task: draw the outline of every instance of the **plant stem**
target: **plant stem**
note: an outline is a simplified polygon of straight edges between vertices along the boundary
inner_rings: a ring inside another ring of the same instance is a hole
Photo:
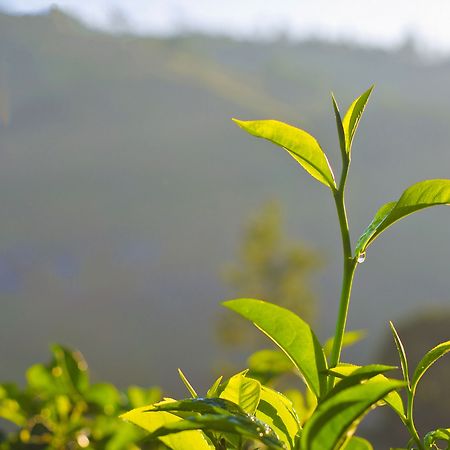
[[[334,367],[339,363],[343,342],[347,319],[353,279],[357,264],[357,260],[352,256],[352,252],[348,222],[345,204],[345,194],[344,196],[346,182],[350,164],[350,160],[349,156],[343,153],[342,156],[343,164],[341,177],[338,189],[333,192],[340,228],[343,247],[343,273],[341,293],[339,310],[336,325],[334,340],[330,360],[330,367]],[[331,376],[329,387],[333,386],[334,381]]]
[[[413,417],[413,413],[414,393],[411,389],[408,388],[407,397],[407,411],[406,422],[405,424],[411,436],[417,445],[419,450],[424,450],[422,443],[415,426]]]
[[[356,267],[356,264],[352,258],[345,258],[342,281],[342,285],[338,317],[337,317],[335,333],[332,350],[330,358],[330,367],[334,367],[340,362],[340,358],[343,342],[347,319],[350,300],[353,279]]]

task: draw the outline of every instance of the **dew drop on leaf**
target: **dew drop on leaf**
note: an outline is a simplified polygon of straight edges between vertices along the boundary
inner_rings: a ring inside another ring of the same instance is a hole
[[[363,252],[359,253],[359,254],[357,258],[357,262],[360,264],[364,262],[366,258],[366,252]]]

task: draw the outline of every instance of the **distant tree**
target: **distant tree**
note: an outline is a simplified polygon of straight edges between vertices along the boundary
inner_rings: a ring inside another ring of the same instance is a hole
[[[235,297],[249,297],[267,300],[294,311],[309,322],[314,318],[316,311],[316,298],[310,287],[310,274],[320,266],[320,256],[300,242],[288,239],[283,229],[282,210],[279,203],[274,200],[264,205],[261,210],[251,218],[245,226],[235,263],[229,264],[224,268],[222,275],[224,281],[231,289],[231,295]],[[235,315],[224,311],[219,318],[218,333],[220,341],[226,345],[232,346],[244,343],[253,348],[258,347],[262,340],[246,322],[242,321]]]

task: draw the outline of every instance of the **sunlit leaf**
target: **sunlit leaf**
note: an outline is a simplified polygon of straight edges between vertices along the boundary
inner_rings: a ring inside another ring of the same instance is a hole
[[[390,321],[390,326],[398,353],[401,364],[402,371],[404,379],[409,387],[410,386],[409,371],[407,358],[405,350],[402,342],[393,323]]]
[[[297,389],[288,389],[282,392],[292,403],[299,420],[301,427],[307,421],[314,411],[317,406],[317,399],[308,388],[304,394]]]
[[[256,378],[265,384],[269,382],[274,378],[279,376],[296,370],[291,361],[286,355],[285,353],[279,350],[264,349],[254,353],[247,359],[247,364],[249,368],[249,375]]]
[[[354,137],[361,118],[374,86],[372,86],[352,103],[346,113],[342,122],[344,132],[345,136],[345,147],[347,154],[351,155],[351,149]]]
[[[346,387],[368,380],[375,382],[389,380],[382,374],[388,371],[396,369],[397,367],[375,364],[364,366],[360,366],[349,364],[340,364],[340,365],[328,371],[330,374],[338,378],[342,378],[344,381],[339,382],[327,396],[331,396],[335,393],[346,388]],[[405,411],[403,401],[398,392],[394,390],[388,394],[386,396],[383,400],[397,413],[401,420],[405,420]]]
[[[383,365],[379,364],[373,364],[364,366],[360,366],[349,364],[344,364],[339,365],[336,367],[328,369],[328,373],[339,378],[346,380],[352,383],[359,382],[372,378],[380,374],[393,370],[398,368],[394,366]]]
[[[206,396],[209,398],[214,397],[218,397],[218,390],[223,378],[222,376],[219,376],[213,384],[209,389]]]
[[[329,396],[326,400],[319,404],[315,412],[306,424],[303,430],[301,440],[302,448],[310,450],[315,450],[334,449],[347,437],[355,431],[355,423],[359,422],[368,410],[369,410],[388,394],[394,390],[404,386],[404,383],[399,381],[386,379],[382,381],[369,381],[362,384],[356,384],[342,390],[337,391],[334,395]]]
[[[336,189],[336,185],[333,173],[326,156],[316,139],[308,133],[296,127],[274,120],[243,121],[234,119],[232,120],[243,129],[254,136],[263,138],[285,149],[308,173],[319,181],[332,189]]]
[[[238,374],[231,377],[227,382],[219,397],[230,401],[240,406],[245,411],[250,414],[254,414],[259,403],[261,392],[261,385],[259,381],[246,377],[242,374]]]
[[[180,378],[193,398],[197,398],[198,396],[198,395],[195,390],[192,386],[191,384],[180,368],[178,368],[178,371]]]
[[[292,312],[279,306],[259,300],[249,299],[238,299],[224,302],[225,306],[251,321],[286,353],[303,376],[307,384],[318,398],[326,392],[326,376],[327,362],[322,347],[309,325]]]
[[[344,130],[341,116],[338,105],[333,93],[331,93],[333,108],[335,115],[336,123],[341,151],[342,155],[347,155],[345,134]]]
[[[348,347],[353,345],[362,340],[366,335],[366,330],[353,330],[351,331],[346,331],[343,337],[342,348]],[[325,343],[323,347],[324,349],[325,355],[330,356],[333,347],[334,341],[334,337],[330,337]]]
[[[301,428],[299,419],[291,401],[282,394],[263,385],[261,392],[261,398],[255,415],[259,419],[270,426],[272,429],[287,446],[287,448],[294,448],[295,439]]]
[[[175,415],[164,411],[155,411],[149,412],[149,406],[144,406],[130,411],[120,416],[122,419],[137,425],[151,433],[162,427],[177,423],[183,420]],[[202,450],[210,450],[213,448],[208,442],[203,432],[196,430],[191,430],[160,437],[160,440],[166,445],[173,450],[191,450],[195,449]]]
[[[270,427],[269,427],[255,416],[247,413],[244,409],[232,401],[222,398],[193,398],[177,401],[161,402],[148,408],[151,411],[160,411],[169,412],[181,416],[185,419],[186,423],[182,424],[171,425],[163,430],[157,430],[157,433],[170,433],[178,430],[195,429],[202,429],[210,431],[222,431],[241,435],[248,438],[257,439],[269,445],[274,445],[278,449],[279,439],[273,440],[276,436]],[[243,430],[245,426],[247,430]]]
[[[418,383],[427,370],[439,359],[447,353],[450,352],[450,341],[448,341],[438,345],[428,352],[422,359],[417,366],[411,380],[411,390],[414,392],[416,389]]]
[[[373,450],[373,447],[369,441],[360,437],[352,436],[348,441],[342,449],[343,450]]]
[[[225,415],[223,414],[240,415],[244,416],[247,415],[245,410],[235,403],[229,400],[222,398],[204,398],[201,397],[197,398],[192,398],[180,400],[165,401],[154,404],[147,407],[148,411],[182,412],[205,414],[214,414]]]
[[[356,255],[363,253],[369,244],[374,238],[374,236],[377,232],[378,229],[385,220],[396,206],[396,202],[390,202],[383,205],[377,212],[372,221],[358,240],[356,245],[355,252]]]
[[[443,205],[450,205],[450,179],[435,179],[433,180],[427,180],[417,183],[406,189],[397,202],[390,202],[381,207],[370,224],[359,239],[357,243],[355,252],[357,255],[364,252],[367,247],[384,231],[393,224],[399,220],[413,213],[432,206]]]
[[[161,400],[162,394],[161,390],[157,387],[149,388],[144,388],[137,386],[132,385],[128,387],[127,392],[129,403],[132,408],[136,408],[147,405],[155,403]]]
[[[283,442],[279,440],[273,430],[267,425],[250,415],[242,416],[224,415],[209,414],[189,417],[180,421],[167,423],[153,432],[149,437],[153,438],[157,437],[163,439],[166,437],[177,436],[172,433],[186,432],[186,430],[205,430],[217,432],[236,434],[246,439],[256,440],[261,442],[270,450],[285,450],[285,446]],[[190,450],[197,449],[192,446]]]

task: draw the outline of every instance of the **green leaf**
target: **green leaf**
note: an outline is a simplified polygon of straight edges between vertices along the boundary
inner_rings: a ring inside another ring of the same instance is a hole
[[[425,449],[427,450],[431,450],[437,448],[435,445],[435,442],[440,440],[443,441],[448,442],[449,444],[446,448],[446,449],[450,448],[450,432],[450,428],[444,429],[445,428],[441,428],[434,431],[427,433],[424,438]]]
[[[348,382],[354,384],[354,383],[364,381],[389,371],[397,369],[397,367],[393,366],[384,365],[378,364],[374,364],[363,366],[359,366],[348,364],[342,364],[336,367],[328,369],[328,373],[339,378],[346,380],[346,383],[342,383],[341,386],[342,386]]]
[[[135,450],[135,445],[138,441],[144,437],[144,431],[130,423],[126,423],[124,422],[119,425],[115,425],[115,431],[112,435],[108,440],[105,446],[104,450],[125,450],[123,449],[131,450]]]
[[[209,389],[206,396],[209,398],[214,397],[218,397],[218,391],[223,378],[223,376],[219,376],[213,384]]]
[[[162,394],[161,390],[157,387],[149,388],[146,389],[138,386],[130,385],[127,390],[127,395],[130,407],[132,408],[136,408],[147,405],[152,404],[161,400]]]
[[[25,427],[27,423],[27,404],[24,404],[25,408],[22,407],[23,400],[23,396],[21,392],[15,384],[6,383],[1,385],[0,386],[0,418],[7,420],[21,427]]]
[[[51,345],[51,350],[54,357],[54,365],[52,368],[52,374],[68,387],[68,389],[74,390],[79,393],[85,392],[89,385],[88,366],[83,356],[80,352],[71,350],[57,344]]]
[[[357,256],[365,251],[370,242],[374,239],[374,236],[381,225],[386,219],[395,207],[397,202],[390,202],[383,205],[377,212],[372,221],[358,240],[356,245],[355,252]]]
[[[417,366],[413,375],[411,383],[411,389],[414,394],[418,383],[426,371],[439,359],[443,356],[450,351],[450,341],[447,341],[438,345],[428,352],[422,359]]]
[[[265,424],[232,401],[222,398],[192,398],[183,400],[159,403],[150,407],[149,411],[161,411],[173,413],[181,416],[190,423],[180,424],[160,431],[166,433],[175,432],[176,430],[193,429],[204,429],[205,431],[221,431],[233,433],[259,440],[265,441],[261,439],[262,435],[268,437],[270,442],[273,431]],[[242,427],[247,427],[250,435],[240,429]],[[206,418],[204,422],[201,417]]]
[[[372,86],[353,102],[346,113],[342,122],[344,132],[345,136],[345,146],[346,152],[350,157],[353,139],[366,105],[368,101],[374,86]]]
[[[26,373],[26,377],[29,387],[43,394],[47,395],[55,394],[58,392],[58,388],[55,384],[55,381],[50,369],[46,367],[42,364],[35,364],[28,368]]]
[[[352,364],[341,364],[338,366],[328,370],[329,373],[338,378],[342,378],[344,381],[339,382],[327,396],[328,397],[333,395],[337,392],[357,383],[364,382],[365,380],[376,381],[385,381],[388,379],[382,374],[388,371],[396,369],[397,367],[374,364],[360,367]],[[398,392],[394,391],[388,394],[383,400],[395,411],[402,421],[405,419],[405,411],[402,399]]]
[[[345,445],[342,450],[373,450],[373,447],[370,442],[365,439],[358,437],[352,436],[349,440]]]
[[[178,368],[178,371],[180,378],[193,398],[197,398],[198,396],[198,395],[193,387],[184,374],[180,368]]]
[[[233,119],[236,124],[252,135],[258,137],[263,138],[285,149],[308,173],[319,181],[333,190],[336,189],[336,185],[333,173],[327,158],[316,139],[308,133],[296,127],[274,120],[244,121]]]
[[[319,399],[326,391],[326,376],[327,362],[322,347],[309,325],[292,312],[279,306],[259,300],[249,299],[238,299],[224,302],[224,306],[236,312],[245,318],[251,321],[283,350],[301,373],[306,383]]]
[[[407,358],[405,350],[402,342],[393,323],[390,320],[390,325],[393,336],[398,353],[401,364],[402,371],[404,379],[408,386],[410,386],[409,371]]]
[[[241,416],[226,415],[206,414],[208,415],[192,416],[180,421],[168,423],[154,431],[150,436],[150,438],[173,436],[173,433],[186,432],[186,430],[201,430],[235,434],[246,439],[256,440],[261,442],[270,450],[285,450],[284,444],[278,438],[271,428],[251,415]],[[197,449],[196,447],[191,447],[190,450]]]
[[[118,409],[120,405],[120,393],[114,385],[107,383],[98,383],[90,386],[87,390],[84,395],[86,402],[94,404],[102,409],[105,414],[110,415],[114,413]]]
[[[345,134],[339,109],[335,98],[333,93],[331,93],[333,107],[335,115],[336,123],[338,134],[339,141],[342,155],[347,155]]]
[[[258,408],[255,415],[259,419],[270,426],[270,427],[286,445],[287,448],[294,448],[295,440],[301,428],[300,422],[292,403],[289,399],[282,394],[262,385],[261,398]]]
[[[230,378],[227,382],[219,397],[230,401],[240,406],[245,411],[250,414],[254,414],[259,403],[261,392],[261,385],[259,381],[246,377],[241,373]]]
[[[351,346],[362,340],[366,335],[366,330],[354,330],[352,331],[347,331],[344,333],[342,345],[343,348]],[[333,347],[334,341],[334,337],[330,337],[325,343],[323,347],[324,349],[325,355],[330,356]]]
[[[368,381],[362,384],[356,384],[345,389],[337,391],[335,395],[329,396],[326,400],[319,404],[315,412],[306,424],[303,430],[301,440],[302,448],[310,450],[336,449],[349,436],[355,431],[355,425],[360,421],[367,411],[373,407],[389,393],[403,386],[405,383],[387,379],[382,381]]]
[[[144,406],[128,412],[120,416],[124,420],[139,426],[152,434],[158,429],[162,427],[177,423],[182,421],[182,419],[168,412],[161,411],[149,412],[149,406]],[[166,436],[161,436],[160,439],[163,443],[173,450],[190,450],[194,449],[203,450],[211,450],[212,448],[201,431],[192,430]]]
[[[205,414],[215,414],[222,415],[226,414],[247,416],[247,413],[240,406],[229,400],[220,398],[204,398],[200,397],[198,398],[192,398],[175,401],[176,400],[168,401],[163,401],[147,407],[147,411],[161,411],[177,413],[182,412]]]
[[[397,221],[413,213],[432,206],[443,205],[450,205],[450,179],[435,179],[433,180],[427,180],[417,183],[406,189],[397,202],[390,202],[381,207],[370,224],[359,239],[357,243],[355,251],[356,255],[363,253],[366,249],[380,234]]]
[[[256,378],[264,384],[266,384],[278,376],[288,373],[293,372],[295,369],[291,361],[286,355],[286,354],[279,350],[264,349],[254,353],[248,358],[247,363],[249,370],[249,376],[255,378]]]

